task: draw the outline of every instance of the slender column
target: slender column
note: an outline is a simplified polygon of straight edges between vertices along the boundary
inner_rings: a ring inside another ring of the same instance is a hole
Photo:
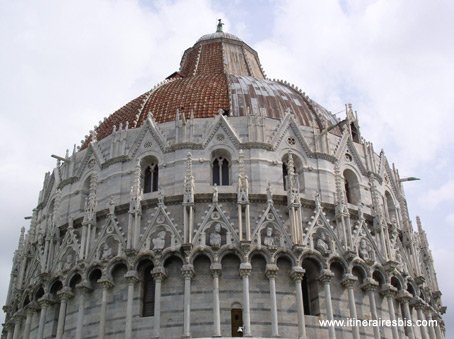
[[[52,303],[52,302],[48,294],[42,297],[42,298],[38,300],[38,302],[41,308],[39,323],[38,331],[37,335],[37,339],[41,339],[43,338],[47,309]]]
[[[333,320],[333,312],[331,298],[330,286],[330,282],[332,278],[334,275],[330,270],[323,270],[321,274],[319,280],[324,284],[325,300],[326,306],[327,320]],[[329,335],[329,339],[334,339],[336,338],[334,325],[329,327],[328,326]]]
[[[239,238],[241,242],[243,239],[243,233],[242,218],[243,220],[242,213],[242,208],[241,204],[238,204],[237,206],[238,218],[238,222]]]
[[[98,280],[98,284],[100,284],[102,288],[102,297],[100,310],[99,321],[98,339],[103,339],[105,338],[106,312],[107,305],[108,291],[115,285],[110,280],[104,279],[102,280]]]
[[[413,298],[411,302],[413,307],[416,309],[417,317],[418,320],[423,321],[425,320],[422,310],[424,306],[423,302],[420,298],[416,297],[414,298]],[[428,336],[427,330],[425,326],[418,326],[421,335],[421,339],[429,339]]]
[[[269,280],[270,286],[270,297],[271,309],[272,331],[272,336],[277,337],[279,336],[278,323],[278,316],[277,307],[276,292],[275,279],[277,275],[278,269],[277,265],[273,264],[268,264],[266,268],[266,275]]]
[[[305,271],[302,267],[298,266],[294,266],[290,274],[291,278],[294,281],[296,293],[297,312],[298,316],[298,339],[306,339],[305,321],[304,312],[303,296],[302,289],[302,282],[304,275]]]
[[[350,318],[354,321],[356,321],[357,317],[357,313],[355,301],[354,290],[353,291],[354,284],[358,281],[357,277],[352,274],[346,274],[343,279],[342,281],[342,285],[346,288],[347,288],[348,294],[348,298],[350,314]],[[352,330],[353,338],[356,339],[360,339],[359,327],[354,325],[353,327],[352,325]]]
[[[13,339],[14,331],[14,327],[12,323],[9,323],[5,325],[5,327],[7,331],[7,339]]]
[[[245,222],[246,228],[245,226],[246,234],[246,240],[249,241],[250,241],[251,234],[250,227],[250,209],[249,204],[246,204],[245,209]]]
[[[165,270],[164,267],[155,267],[152,272],[153,277],[155,282],[155,293],[154,316],[154,334],[155,338],[159,338],[160,336],[160,321],[161,293],[161,286],[162,280],[166,278]]]
[[[432,319],[432,315],[431,314],[432,312],[430,308],[426,304],[425,310],[424,308],[425,317],[426,315],[426,319],[429,323]],[[430,339],[436,339],[436,335],[434,326],[428,326],[428,330]]]
[[[83,325],[83,321],[85,309],[85,294],[92,290],[91,289],[88,282],[81,282],[83,283],[79,283],[76,287],[79,291],[79,305],[77,317],[76,329],[75,338],[78,339],[82,339]]]
[[[14,330],[13,339],[19,339],[20,337],[20,333],[21,323],[24,317],[22,313],[18,313],[13,317],[14,323]]]
[[[73,293],[72,293],[70,288],[69,287],[65,287],[60,291],[58,293],[58,297],[60,301],[59,317],[58,318],[57,332],[56,339],[62,339],[63,337],[64,331],[64,327],[66,315],[67,301],[71,298],[73,297]]]
[[[441,318],[440,318],[436,315],[431,318],[438,320],[437,321],[437,325],[433,328],[435,329],[436,339],[444,339],[444,337],[441,330]]]
[[[184,279],[184,322],[183,335],[186,339],[191,337],[190,326],[190,314],[191,306],[190,302],[191,288],[191,280],[194,274],[193,265],[187,264],[182,267],[182,272]]]
[[[37,309],[36,303],[34,301],[33,303],[28,305],[26,311],[26,319],[23,334],[23,339],[29,339],[30,335],[30,332],[31,324],[33,316]]]
[[[213,309],[214,331],[214,337],[221,337],[220,312],[219,288],[219,278],[222,272],[222,268],[220,263],[215,263],[210,266],[213,279]]]
[[[134,287],[135,283],[139,280],[135,271],[128,271],[125,275],[126,280],[128,283],[128,292],[126,310],[126,314],[125,335],[125,339],[132,339],[132,319],[133,307]]]
[[[189,232],[188,236],[189,240],[189,242],[192,242],[193,230],[193,205],[189,206],[189,226],[188,228]]]
[[[251,272],[252,268],[250,263],[241,263],[240,268],[240,274],[242,278],[243,284],[243,329],[244,337],[251,337],[250,309],[249,294],[249,276]]]
[[[409,292],[402,290],[399,293],[398,298],[399,300],[402,304],[404,312],[404,316],[407,320],[411,320],[411,316],[409,308],[409,300],[410,302],[412,296]],[[415,339],[413,327],[411,326],[407,326],[406,328],[409,339]]]
[[[391,323],[395,323],[396,321],[394,303],[394,298],[396,294],[397,290],[396,288],[389,284],[385,284],[380,292],[387,299],[388,309],[390,317]],[[395,326],[391,326],[392,335],[393,339],[399,339],[399,336],[397,324],[396,322]]]
[[[188,216],[189,212],[188,211],[189,207],[187,206],[183,206],[183,215],[184,219],[183,220],[184,228],[183,232],[184,230],[184,243],[188,243],[189,242],[188,239],[189,239],[188,234],[189,225],[188,220]]]
[[[378,282],[373,279],[369,278],[368,278],[362,286],[362,289],[367,292],[369,299],[370,308],[371,314],[371,319],[376,321],[378,317],[377,314],[375,296],[375,292],[378,286]],[[380,339],[380,334],[379,329],[377,326],[373,326],[374,338],[376,339]]]

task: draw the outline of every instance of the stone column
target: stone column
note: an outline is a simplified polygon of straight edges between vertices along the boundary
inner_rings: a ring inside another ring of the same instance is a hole
[[[375,292],[378,286],[378,282],[373,279],[370,278],[366,279],[366,280],[362,286],[362,289],[368,294],[370,307],[371,315],[371,319],[376,321],[378,317],[377,314],[375,296]],[[380,332],[378,327],[377,326],[373,326],[374,338],[376,339],[380,339]]]
[[[319,278],[320,281],[324,286],[325,299],[326,307],[327,320],[333,320],[333,312],[331,298],[330,286],[330,282],[334,275],[330,270],[325,269],[324,271],[323,269]],[[329,328],[328,326],[329,335],[329,339],[335,339],[336,337],[335,332],[335,328],[334,326],[330,326]]]
[[[38,331],[37,335],[37,339],[41,339],[43,338],[47,309],[52,303],[52,301],[49,296],[48,294],[45,295],[37,301],[38,302],[41,308]]]
[[[89,286],[88,282],[81,282],[83,283],[79,283],[76,287],[79,291],[79,305],[77,317],[76,329],[75,338],[78,339],[82,339],[83,323],[84,314],[85,310],[85,294],[92,290]]]
[[[190,314],[191,306],[190,302],[191,290],[191,280],[194,274],[193,265],[187,264],[182,266],[182,274],[184,278],[184,320],[183,337],[187,338],[191,338],[190,325]]]
[[[413,307],[416,309],[417,317],[418,320],[423,321],[425,320],[422,310],[424,306],[423,302],[420,298],[416,297],[414,298],[413,298],[411,302]],[[427,328],[424,326],[418,326],[421,335],[421,339],[429,339],[427,331]]]
[[[106,314],[107,302],[108,292],[114,285],[112,281],[105,279],[101,279],[103,280],[98,280],[98,284],[101,285],[102,289],[102,294],[101,305],[100,309],[99,322],[98,339],[104,339],[105,337]]]
[[[19,339],[21,334],[21,323],[24,317],[22,313],[19,310],[19,312],[15,314],[13,318],[14,324],[14,330],[13,339]]]
[[[210,268],[213,278],[213,323],[214,337],[221,337],[221,330],[220,311],[219,288],[219,277],[221,276],[222,268],[221,263],[213,263]]]
[[[411,320],[411,316],[409,308],[409,301],[411,300],[412,296],[410,293],[404,290],[400,290],[398,295],[398,299],[402,304],[404,312],[404,316],[407,320]],[[413,327],[411,326],[407,326],[406,328],[409,339],[415,339]]]
[[[277,307],[276,292],[275,279],[277,275],[278,269],[277,265],[273,264],[268,264],[266,268],[266,276],[269,280],[270,286],[270,298],[271,310],[272,332],[272,336],[277,337],[279,336],[278,323],[278,314]]]
[[[240,276],[242,277],[243,285],[243,333],[244,337],[251,337],[250,309],[249,294],[249,276],[252,269],[251,265],[248,261],[247,263],[241,263],[240,268]]]
[[[305,323],[304,306],[303,302],[302,283],[305,271],[301,266],[294,266],[290,274],[291,279],[294,281],[296,294],[297,311],[298,317],[298,339],[306,339]]]
[[[389,315],[390,315],[390,319],[392,323],[396,322],[395,312],[394,303],[394,298],[396,294],[397,290],[397,289],[390,284],[385,284],[380,292],[387,300]],[[391,326],[391,328],[393,339],[399,339],[398,327],[396,323],[395,326]]]
[[[4,326],[7,332],[7,338],[5,339],[13,339],[14,332],[14,328],[13,323],[9,322]]]
[[[425,316],[427,321],[429,322],[432,320],[432,316],[431,314],[432,312],[430,307],[426,305],[425,309],[424,310]],[[435,331],[434,326],[428,326],[428,331],[430,339],[436,339],[436,335]]]
[[[437,320],[437,325],[433,328],[435,329],[436,339],[444,339],[444,336],[441,329],[441,317],[435,314],[435,315],[431,317],[436,320]]]
[[[32,319],[34,314],[36,311],[36,306],[32,304],[29,304],[26,309],[26,319],[23,334],[23,339],[29,339],[30,335],[30,331]]]
[[[126,310],[126,314],[125,335],[125,339],[132,339],[132,326],[133,306],[134,290],[134,286],[139,279],[138,279],[136,271],[129,271],[125,274],[125,278],[128,283],[128,292]]]
[[[162,280],[166,278],[165,270],[164,267],[155,267],[152,272],[152,275],[155,282],[155,293],[154,316],[154,334],[155,338],[159,338],[160,336],[160,317],[161,295],[161,286]]]
[[[58,298],[60,301],[59,317],[58,318],[57,332],[56,339],[62,339],[63,337],[64,331],[64,327],[66,315],[67,301],[71,298],[73,297],[73,293],[72,293],[70,288],[69,287],[65,287],[60,291],[58,293]]]
[[[346,274],[342,280],[342,284],[346,289],[347,287],[348,295],[349,308],[350,314],[350,318],[354,321],[356,321],[357,317],[357,312],[356,308],[354,292],[353,287],[355,283],[358,280],[357,277],[352,274]],[[354,339],[360,339],[359,327],[354,324],[352,327],[352,334]]]

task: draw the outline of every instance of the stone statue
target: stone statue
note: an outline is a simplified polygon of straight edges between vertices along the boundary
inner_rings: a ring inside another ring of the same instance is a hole
[[[367,261],[371,260],[370,249],[370,248],[367,243],[367,242],[363,237],[360,241],[359,246],[359,255],[363,260]]]
[[[72,253],[70,251],[66,256],[64,265],[63,266],[63,270],[69,270],[73,267],[74,257]]]
[[[320,234],[316,242],[316,249],[323,255],[329,254],[330,250],[327,240],[327,237],[325,233],[324,232],[320,232]]]
[[[152,240],[153,244],[153,249],[158,250],[162,250],[165,246],[165,238],[166,232],[164,231],[160,231],[157,235],[157,237]]]
[[[106,243],[104,243],[102,247],[101,254],[101,259],[108,259],[113,256],[112,249],[107,243]]]
[[[266,236],[264,237],[263,244],[268,247],[273,247],[275,246],[274,242],[273,231],[272,227],[267,227],[266,232]]]
[[[214,227],[214,231],[210,234],[210,245],[214,247],[220,247],[221,245],[221,226],[218,222]]]

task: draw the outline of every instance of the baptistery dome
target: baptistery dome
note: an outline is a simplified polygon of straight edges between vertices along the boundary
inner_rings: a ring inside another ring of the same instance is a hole
[[[5,311],[4,338],[209,338],[213,337],[296,338],[444,338],[443,307],[427,239],[420,220],[416,219],[417,231],[412,227],[399,173],[382,152],[377,155],[372,145],[361,136],[358,118],[351,105],[346,105],[344,119],[340,120],[288,82],[267,79],[255,51],[238,37],[224,32],[220,22],[217,31],[203,36],[183,54],[179,70],[99,123],[72,153],[59,158],[57,167],[45,175],[43,187],[27,233],[23,227],[14,260]],[[348,319],[361,320],[325,327],[320,321]],[[437,322],[436,326],[411,326],[402,320]],[[363,321],[385,320],[396,325],[363,326]]]

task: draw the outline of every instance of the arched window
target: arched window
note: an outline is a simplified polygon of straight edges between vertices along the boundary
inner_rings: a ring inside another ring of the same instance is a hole
[[[313,260],[309,259],[304,259],[302,266],[306,271],[303,277],[302,284],[303,299],[304,315],[310,315],[315,316],[320,314],[319,299],[318,285],[319,267]]]
[[[143,192],[146,193],[154,192],[158,191],[159,183],[159,170],[158,161],[153,157],[147,157],[141,160],[142,176]]]
[[[143,292],[142,315],[145,317],[150,316],[154,316],[155,298],[155,282],[151,273],[151,267],[147,267],[144,271],[143,286]]]
[[[360,196],[360,186],[357,178],[355,174],[351,170],[347,169],[348,170],[345,170],[343,174],[344,178],[344,182],[345,194],[347,202],[351,204],[357,205],[359,204],[361,199]]]
[[[219,186],[226,186],[230,185],[230,162],[228,154],[224,154],[227,152],[214,152],[212,156],[212,184],[215,184]]]

